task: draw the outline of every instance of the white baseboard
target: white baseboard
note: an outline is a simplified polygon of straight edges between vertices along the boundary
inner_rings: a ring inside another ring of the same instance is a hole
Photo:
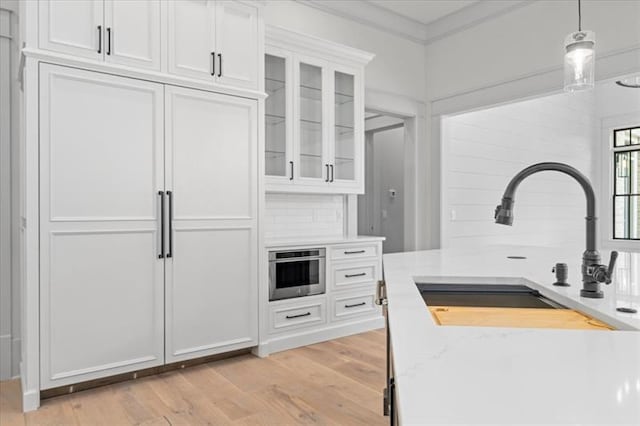
[[[328,326],[317,329],[304,330],[280,336],[272,336],[267,340],[260,343],[253,353],[260,357],[266,357],[272,353],[313,344],[346,336],[360,333],[384,327],[384,317],[380,316],[364,319],[357,321],[352,321],[342,324],[338,324],[334,323]]]
[[[27,390],[25,386],[24,379],[25,375],[21,373],[24,367],[21,361],[20,366],[21,386],[23,398],[22,400],[23,404],[23,412],[28,412],[37,410],[40,406],[40,393],[38,389]]]

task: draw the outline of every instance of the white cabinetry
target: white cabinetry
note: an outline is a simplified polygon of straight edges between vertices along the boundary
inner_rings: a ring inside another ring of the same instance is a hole
[[[162,85],[52,65],[42,64],[40,74],[40,238],[41,250],[40,299],[41,385],[43,389],[163,364],[164,262],[159,258],[159,202],[157,191],[164,184],[163,131],[162,127],[163,99]]]
[[[175,87],[166,87],[166,137],[167,173],[167,190],[172,191],[172,234],[169,244],[172,257],[167,261],[166,306],[166,351],[167,363],[255,345],[257,341],[257,269],[251,266],[257,264],[257,126],[257,103],[252,100]]]
[[[159,71],[161,65],[160,56],[161,36],[160,0],[132,0],[128,1],[108,0],[46,0],[39,2],[39,44],[40,48],[102,61]]]
[[[258,89],[260,40],[259,33],[259,8],[249,3],[234,1],[194,0],[171,0],[167,2],[168,12],[168,72],[171,73],[237,87],[252,89]]]
[[[257,101],[53,65],[41,64],[40,81],[41,322],[40,327],[42,387],[44,389],[256,345],[257,341],[257,168]]]
[[[380,308],[374,304],[377,280],[382,279],[382,238],[373,237],[364,241],[339,243],[327,245],[284,247],[278,245],[277,250],[286,250],[316,248],[325,248],[327,255],[325,269],[326,285],[325,294],[293,298],[269,302],[267,292],[263,293],[262,299],[263,313],[262,332],[258,352],[259,356],[266,356],[274,352],[311,344],[382,327],[384,323]]]
[[[144,68],[159,71],[161,67],[161,33],[160,0],[105,0],[104,4],[105,18],[105,61],[138,68]]]
[[[258,90],[261,66],[262,39],[261,4],[247,1],[220,0],[42,0],[38,2],[39,22],[39,48],[133,68],[164,72],[174,75],[242,89]]]
[[[368,53],[270,26],[267,30],[267,41],[265,59],[265,86],[268,96],[265,106],[265,165],[267,190],[286,192],[360,193],[364,192],[364,67],[373,56]]]
[[[102,41],[104,24],[104,13],[103,0],[52,0],[39,2],[39,48],[52,50],[72,55],[85,57],[99,60],[103,59]]]

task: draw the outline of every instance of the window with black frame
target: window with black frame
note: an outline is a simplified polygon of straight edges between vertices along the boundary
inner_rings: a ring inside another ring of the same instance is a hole
[[[613,198],[613,239],[640,240],[640,126],[630,128],[619,129],[613,130],[614,179]]]

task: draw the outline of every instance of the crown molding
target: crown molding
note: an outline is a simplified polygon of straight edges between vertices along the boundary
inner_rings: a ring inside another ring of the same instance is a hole
[[[289,48],[310,54],[315,54],[324,57],[328,55],[341,62],[347,62],[357,64],[363,66],[370,62],[375,56],[374,54],[348,46],[280,27],[271,25],[265,25],[265,38],[266,44],[280,47]]]
[[[426,35],[425,44],[431,43],[451,35],[473,27],[523,7],[534,3],[535,2],[524,0],[516,0],[506,1],[493,0],[489,1],[480,1],[451,13],[431,23],[426,26]]]
[[[418,43],[424,43],[426,38],[426,29],[424,24],[401,15],[372,3],[365,1],[327,1],[305,0],[294,0],[300,3],[315,8],[324,12],[366,25],[409,40]]]
[[[339,1],[295,0],[299,3],[355,22],[375,28],[420,44],[428,44],[477,25],[532,3],[532,1],[522,0],[503,1],[499,0],[481,1],[444,16],[428,24],[424,24],[368,1]]]

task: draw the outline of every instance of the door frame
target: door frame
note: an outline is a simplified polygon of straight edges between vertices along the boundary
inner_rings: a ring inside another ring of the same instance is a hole
[[[423,231],[418,218],[418,206],[422,203],[418,178],[419,153],[425,149],[424,138],[426,127],[426,106],[422,101],[405,96],[385,92],[369,88],[365,88],[365,110],[403,119],[404,129],[404,190],[405,194],[404,209],[404,251],[410,251],[417,250],[425,244],[420,236]],[[347,200],[348,204],[349,224],[356,224],[348,227],[348,235],[357,235],[357,195],[348,195]]]

